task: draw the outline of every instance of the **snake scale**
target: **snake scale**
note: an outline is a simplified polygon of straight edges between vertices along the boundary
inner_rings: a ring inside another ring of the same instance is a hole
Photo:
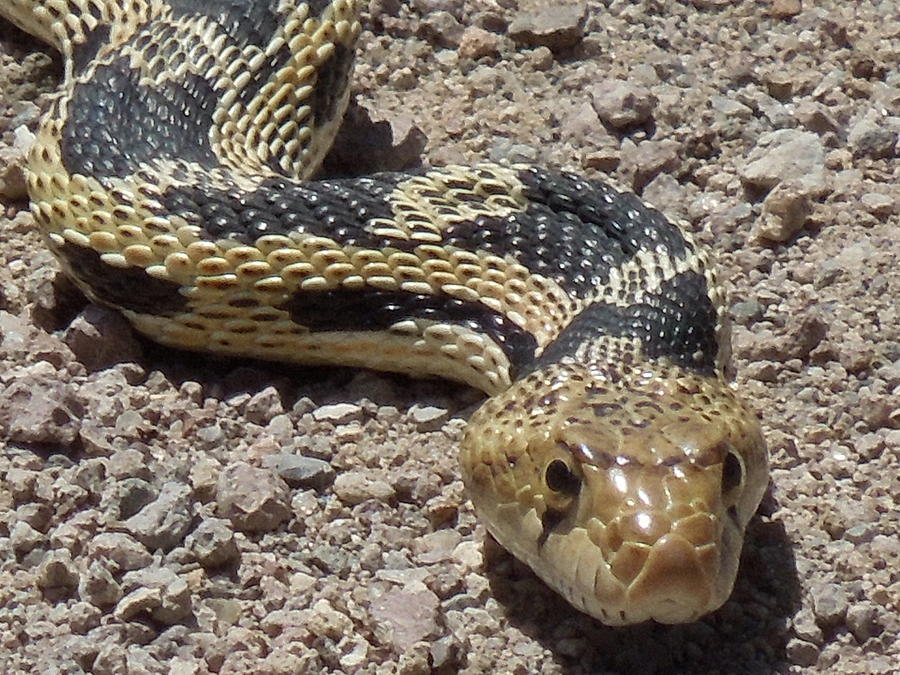
[[[119,309],[142,334],[171,347],[272,360],[361,367],[454,379],[483,390],[490,397],[472,417],[461,440],[461,471],[471,499],[488,532],[573,605],[607,624],[690,622],[720,606],[731,595],[746,527],[769,480],[760,424],[735,396],[723,373],[729,350],[724,298],[705,253],[686,232],[632,195],[577,175],[520,164],[485,163],[352,178],[314,179],[348,104],[360,0],[4,0],[0,14],[57,49],[64,56],[64,83],[40,127],[27,167],[31,212],[66,272],[91,299]]]

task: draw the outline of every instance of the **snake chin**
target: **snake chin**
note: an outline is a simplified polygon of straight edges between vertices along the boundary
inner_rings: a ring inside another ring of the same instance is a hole
[[[744,529],[760,501],[766,482],[765,448],[756,421],[737,401],[725,383],[717,385],[684,373],[604,379],[572,367],[558,369],[550,379],[555,385],[539,397],[519,391],[514,398],[531,404],[520,407],[492,400],[474,416],[463,444],[465,476],[469,489],[494,538],[527,563],[548,584],[579,609],[612,626],[654,620],[661,623],[688,623],[721,606],[730,595],[737,572]],[[520,385],[529,389],[528,377]]]

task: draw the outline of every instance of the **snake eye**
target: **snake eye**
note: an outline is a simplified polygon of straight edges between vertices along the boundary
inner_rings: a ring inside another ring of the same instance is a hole
[[[580,487],[580,480],[565,462],[559,459],[555,459],[547,465],[545,472],[545,478],[548,488],[553,491],[571,495],[576,494]]]
[[[724,461],[722,476],[722,491],[723,495],[728,493],[741,485],[743,478],[743,464],[739,456],[733,452],[728,452]]]

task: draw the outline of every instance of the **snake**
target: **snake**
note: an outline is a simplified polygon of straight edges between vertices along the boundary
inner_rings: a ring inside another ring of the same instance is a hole
[[[726,369],[730,356],[727,302],[710,257],[685,226],[602,180],[528,164],[490,161],[347,177],[318,174],[349,103],[362,0],[3,0],[0,15],[56,49],[63,56],[63,81],[40,124],[25,166],[33,219],[64,271],[90,300],[118,309],[138,332],[165,346],[229,356],[305,364],[364,368],[458,381],[483,391],[487,398],[471,416],[460,440],[460,472],[469,497],[488,533],[574,607],[608,625],[692,622],[722,606],[733,590],[747,526],[768,484],[767,453],[759,419],[740,399]]]

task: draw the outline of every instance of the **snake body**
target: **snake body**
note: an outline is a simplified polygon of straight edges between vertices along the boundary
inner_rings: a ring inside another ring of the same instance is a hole
[[[461,444],[461,472],[477,512],[491,534],[574,606],[608,624],[689,622],[721,605],[732,591],[745,529],[768,483],[766,453],[758,422],[738,400],[723,375],[728,343],[723,296],[704,251],[684,231],[631,195],[594,180],[528,165],[488,163],[345,179],[312,180],[347,107],[355,41],[360,32],[359,0],[209,0],[5,0],[0,14],[63,53],[65,82],[42,124],[26,168],[34,218],[64,269],[91,299],[119,309],[142,334],[171,347],[306,364],[336,364],[450,378],[484,390],[490,397],[470,420]]]

